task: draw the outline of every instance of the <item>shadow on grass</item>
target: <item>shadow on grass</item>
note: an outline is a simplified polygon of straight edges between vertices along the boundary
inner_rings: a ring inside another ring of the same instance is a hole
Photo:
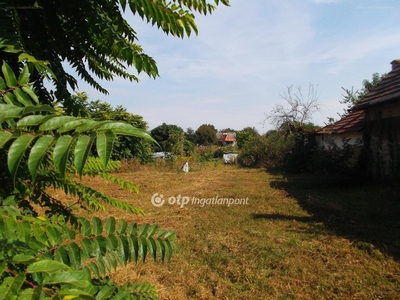
[[[280,214],[253,214],[250,216],[254,219],[260,219],[277,220],[281,221],[292,220],[299,222],[303,222],[307,223],[316,221],[311,217],[308,217],[292,216]]]
[[[336,234],[351,240],[358,248],[365,249],[366,242],[400,262],[400,184],[392,184],[372,183],[360,186],[348,187],[331,186],[309,174],[285,174],[284,178],[269,182],[272,187],[283,190],[291,197],[297,200],[302,208],[312,215],[312,218],[280,215],[273,214],[269,215],[254,215],[253,218],[277,219],[284,220],[292,219],[306,222],[323,222],[326,228]]]

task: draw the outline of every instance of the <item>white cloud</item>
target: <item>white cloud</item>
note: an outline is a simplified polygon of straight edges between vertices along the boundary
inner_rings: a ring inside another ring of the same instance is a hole
[[[217,128],[228,127],[240,129],[246,126],[255,126],[261,131],[266,131],[259,124],[266,113],[280,100],[279,96],[287,85],[301,85],[305,88],[309,82],[320,85],[321,99],[328,108],[320,115],[316,116],[317,123],[322,124],[328,115],[336,117],[336,111],[341,109],[338,104],[342,92],[341,87],[359,86],[363,80],[375,72],[388,72],[390,61],[400,56],[400,29],[397,23],[397,15],[388,16],[392,11],[386,11],[380,15],[368,10],[361,11],[364,15],[356,21],[348,20],[357,9],[356,5],[346,1],[346,7],[337,6],[313,5],[313,3],[331,3],[340,1],[256,0],[251,1],[231,0],[231,7],[220,7],[210,16],[197,17],[199,36],[182,40],[168,36],[144,23],[135,21],[133,28],[139,33],[139,41],[146,53],[154,57],[158,63],[161,78],[154,80],[140,74],[141,81],[138,85],[118,78],[113,82],[104,82],[111,95],[106,97],[88,90],[91,99],[101,99],[114,105],[121,104],[133,113],[142,114],[153,128],[163,122],[175,124],[185,128],[190,127],[195,128],[204,123],[214,124]],[[347,12],[346,27],[337,19]],[[81,89],[87,90],[84,84]]]

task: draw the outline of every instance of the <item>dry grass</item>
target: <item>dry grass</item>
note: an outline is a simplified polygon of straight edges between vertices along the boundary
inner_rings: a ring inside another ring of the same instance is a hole
[[[176,230],[179,248],[170,263],[148,262],[119,269],[112,277],[119,282],[132,281],[146,281],[158,286],[160,299],[400,299],[400,266],[396,251],[400,246],[398,239],[385,248],[363,236],[357,239],[357,217],[350,221],[345,218],[348,208],[344,203],[350,202],[349,193],[359,195],[359,190],[336,191],[337,197],[328,189],[317,189],[309,184],[296,185],[296,179],[270,174],[262,170],[241,169],[236,166],[210,165],[194,166],[190,173],[181,173],[172,165],[167,168],[158,166],[136,167],[134,172],[116,174],[122,178],[136,183],[140,189],[140,195],[133,195],[99,179],[87,178],[86,182],[115,197],[141,207],[146,212],[144,216],[130,215],[113,208],[95,214],[104,218],[109,215],[137,222],[157,223],[163,228]],[[188,204],[182,208],[177,205],[152,206],[150,199],[154,193],[164,194],[164,199],[177,195],[204,198],[218,197],[249,198],[248,205],[209,205],[201,206]],[[335,221],[344,223],[345,229],[335,226]],[[399,232],[399,221],[390,223]]]

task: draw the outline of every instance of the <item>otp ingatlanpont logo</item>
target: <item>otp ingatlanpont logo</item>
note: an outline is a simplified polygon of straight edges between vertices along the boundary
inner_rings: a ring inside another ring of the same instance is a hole
[[[164,205],[165,201],[163,198],[165,197],[163,196],[165,195],[156,193],[152,195],[151,199],[151,203],[156,207],[160,207]]]

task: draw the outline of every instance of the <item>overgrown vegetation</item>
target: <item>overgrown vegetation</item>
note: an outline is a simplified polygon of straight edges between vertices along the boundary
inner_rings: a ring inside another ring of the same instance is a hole
[[[107,118],[86,115],[85,103],[71,96],[69,88],[75,90],[78,80],[66,72],[65,61],[85,81],[103,93],[108,93],[94,78],[111,80],[116,76],[133,81],[139,79],[127,69],[132,66],[138,73],[143,72],[154,78],[158,76],[156,63],[137,43],[136,33],[123,17],[123,13],[128,9],[135,15],[157,26],[167,34],[183,37],[197,31],[193,11],[203,14],[211,13],[220,2],[229,5],[227,0],[215,0],[214,5],[203,1],[150,2],[146,1],[78,1],[60,2],[15,0],[8,3],[0,3],[0,61],[2,65],[0,77],[0,203],[0,285],[1,297],[7,299],[157,299],[157,289],[152,284],[131,282],[118,284],[109,278],[110,272],[119,266],[145,259],[150,255],[153,259],[170,260],[176,233],[147,224],[137,225],[131,214],[142,214],[142,209],[109,196],[81,182],[83,176],[100,177],[130,192],[137,191],[136,185],[109,174],[118,166],[110,158],[118,136],[124,136],[155,142],[147,132],[132,125],[132,119],[125,114],[124,121],[112,121]],[[78,207],[92,212],[106,208],[115,207],[128,213],[129,221],[112,218],[81,218],[75,212]],[[57,197],[49,189],[60,190],[69,197],[75,197],[72,203]],[[46,78],[54,83],[54,90],[48,90],[44,84]]]
[[[3,171],[0,190],[0,222],[2,229],[0,235],[0,286],[4,299],[60,299],[64,298],[105,299],[111,298],[116,299],[157,298],[157,289],[152,285],[134,283],[118,286],[106,277],[119,266],[145,259],[149,254],[155,260],[159,254],[161,260],[170,259],[174,246],[174,231],[159,230],[157,225],[140,225],[120,219],[118,223],[113,217],[103,220],[95,217],[91,222],[74,214],[73,207],[77,206],[94,211],[104,209],[105,203],[134,214],[144,213],[141,209],[106,195],[80,182],[82,176],[99,176],[131,192],[138,190],[133,183],[119,179],[108,172],[119,167],[110,158],[114,142],[118,135],[127,135],[153,141],[149,134],[124,122],[112,121],[96,121],[92,119],[69,116],[50,106],[41,104],[31,87],[29,70],[26,64],[17,78],[8,64],[3,62],[0,80],[0,114],[2,129],[0,136],[1,167]],[[50,195],[48,188],[59,189],[78,199],[73,203],[67,203]],[[97,150],[98,160],[91,156],[92,146]]]
[[[227,165],[189,161],[191,168],[189,173],[178,172],[183,160],[172,167],[165,162],[161,162],[155,166],[140,164],[134,173],[118,173],[121,179],[134,180],[141,190],[137,201],[147,214],[138,217],[138,222],[148,223],[150,219],[162,227],[176,229],[177,241],[179,248],[168,264],[132,264],[111,274],[111,278],[121,283],[127,280],[132,282],[147,281],[158,286],[161,299],[382,299],[397,299],[400,291],[399,197],[399,187],[395,185],[372,184],[365,186],[341,188],[323,184],[314,177],[306,174],[273,174],[261,169],[248,169]],[[170,196],[209,197],[249,197],[248,205],[206,205],[202,207],[190,204],[183,206],[165,204],[161,207],[155,207],[150,203],[153,193],[162,193],[165,199]],[[129,194],[98,178],[85,177],[85,182],[129,203],[131,198]],[[95,215],[103,218],[108,214],[98,211]],[[125,213],[119,217],[130,218]]]

